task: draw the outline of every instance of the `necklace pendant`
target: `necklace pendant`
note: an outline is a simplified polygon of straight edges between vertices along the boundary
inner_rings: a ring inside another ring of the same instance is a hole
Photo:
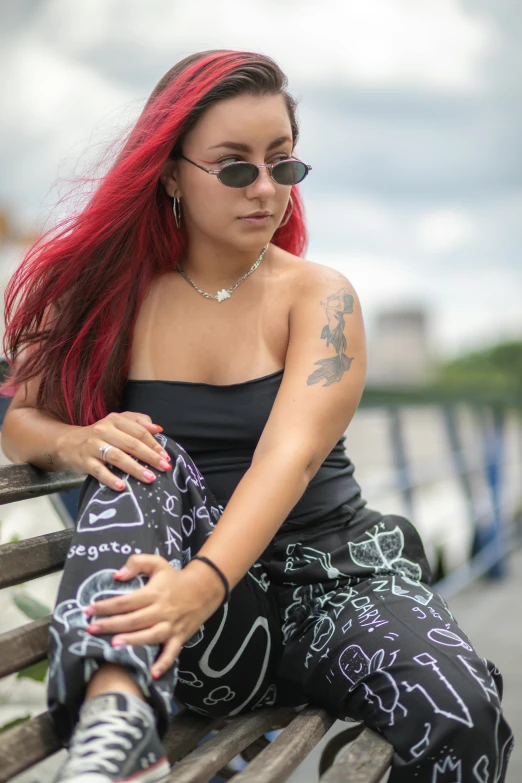
[[[216,298],[219,303],[225,299],[226,299],[230,298],[230,294],[227,289],[223,289],[219,291],[218,291],[216,295]]]

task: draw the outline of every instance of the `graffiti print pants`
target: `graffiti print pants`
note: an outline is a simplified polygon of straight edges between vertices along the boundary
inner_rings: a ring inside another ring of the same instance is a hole
[[[50,626],[48,703],[55,730],[67,746],[91,677],[104,661],[119,663],[130,672],[156,713],[160,736],[164,737],[173,708],[173,696],[191,710],[205,715],[234,716],[270,704],[323,706],[341,720],[359,720],[380,733],[395,747],[389,783],[455,783],[459,782],[502,783],[514,737],[501,709],[503,676],[490,660],[480,657],[450,611],[443,597],[430,587],[431,576],[423,545],[414,525],[405,518],[362,508],[349,523],[329,520],[311,529],[293,529],[287,520],[267,548],[232,591],[230,602],[216,611],[184,645],[175,663],[156,681],[149,673],[161,645],[111,647],[111,635],[91,635],[85,630],[90,621],[83,611],[90,603],[142,587],[148,578],[143,574],[123,583],[111,578],[132,553],[160,554],[176,569],[183,568],[212,532],[222,512],[191,456],[174,440],[161,434],[155,436],[171,456],[173,471],[161,472],[151,486],[111,466],[114,473],[123,479],[127,487],[119,493],[88,475],[82,487],[75,533],[68,553]]]

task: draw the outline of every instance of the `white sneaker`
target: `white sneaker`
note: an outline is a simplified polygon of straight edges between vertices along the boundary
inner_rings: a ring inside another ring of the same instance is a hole
[[[170,769],[165,750],[158,736],[154,713],[150,705],[135,695],[123,692],[111,692],[97,695],[87,700],[81,707],[78,722],[72,734],[68,749],[70,754],[58,771],[53,783],[133,783],[162,783],[168,780]]]

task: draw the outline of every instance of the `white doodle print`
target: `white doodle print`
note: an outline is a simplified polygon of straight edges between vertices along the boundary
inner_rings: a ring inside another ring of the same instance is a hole
[[[461,783],[462,779],[462,767],[460,759],[454,759],[449,755],[447,755],[443,762],[436,762],[433,768],[433,772],[432,783],[442,783],[442,778],[444,778],[444,783],[451,781],[451,783]]]
[[[64,673],[61,665],[62,645],[61,639],[55,628],[49,626],[50,639],[48,652],[49,676],[55,679],[58,697],[64,703],[66,696],[66,689]]]
[[[135,554],[140,554],[142,550],[127,544],[123,544],[120,549],[120,543],[115,541],[101,543],[99,546],[93,544],[88,546],[72,544],[68,552],[67,557],[69,560],[73,557],[86,557],[89,561],[93,562],[97,561],[100,555],[113,552],[126,555]]]
[[[433,599],[433,592],[431,591],[420,582],[410,578],[403,574],[400,578],[394,576],[392,579],[392,593],[398,596],[402,596],[425,606]],[[404,583],[411,586],[411,590],[404,587]],[[399,579],[400,579],[401,584],[397,584]]]
[[[265,693],[258,702],[255,703],[251,709],[253,710],[259,708],[263,706],[271,706],[275,704],[276,697],[277,693],[277,689],[275,684],[271,684]]]
[[[497,689],[493,679],[488,670],[486,668],[486,675],[487,681],[481,673],[477,671],[469,660],[464,656],[459,654],[457,657],[465,667],[473,678],[478,682],[487,697],[488,701],[491,701],[491,696],[495,701],[500,698]]]
[[[401,681],[409,693],[418,689],[432,706],[434,713],[444,715],[449,718],[462,723],[471,728],[475,725],[474,724],[468,708],[453,686],[441,672],[437,659],[428,653],[422,653],[413,657],[414,661],[422,666],[426,666],[431,668],[432,672],[436,675],[438,682],[443,684],[446,690],[457,704],[462,714],[454,713],[441,708],[424,687],[419,684],[411,685],[406,681]],[[441,689],[437,682],[434,688],[435,694]]]
[[[150,669],[159,651],[159,645],[142,645],[143,649],[146,654],[147,660],[143,660],[136,654],[135,649],[132,645],[125,645],[118,647],[113,647],[109,642],[104,639],[93,636],[87,632],[82,632],[82,636],[81,640],[70,645],[68,649],[72,653],[81,657],[87,657],[102,651],[104,660],[115,663],[119,663],[128,667],[130,658],[133,662],[137,671],[141,670],[145,676],[147,682],[152,682],[152,677],[150,673]]]
[[[499,729],[501,717],[501,709],[495,705],[494,709],[495,713],[495,728],[494,732],[495,742],[495,752],[493,757],[496,761],[494,774],[492,777],[492,783],[496,783],[500,777],[500,772],[506,768],[509,757],[513,749],[513,733],[511,732],[501,749],[499,749],[498,736],[499,738]]]
[[[87,503],[77,522],[77,529],[78,533],[95,531],[118,527],[125,527],[140,526],[144,524],[144,519],[142,511],[129,482],[129,474],[125,473],[121,476],[126,488],[122,491],[116,492],[111,488],[99,481],[97,489]],[[115,517],[119,519],[115,522],[110,522]]]
[[[182,454],[178,454],[175,459],[171,475],[173,483],[179,491],[184,494],[188,492],[191,483],[201,490],[205,490],[204,478],[191,459],[187,462]]]
[[[382,665],[386,654],[383,649],[377,650],[370,659],[359,645],[350,645],[341,652],[338,661],[340,671],[350,683],[349,692],[353,691],[357,684],[373,673],[378,672],[387,679],[390,686],[384,697],[391,702],[386,704],[383,700],[384,694],[376,694],[364,681],[362,684],[365,690],[365,698],[370,703],[377,701],[381,710],[389,715],[390,721],[388,725],[393,726],[395,722],[395,711],[400,708],[404,716],[408,714],[408,710],[400,701],[400,695],[398,687],[391,674],[384,669]],[[391,666],[395,662],[399,649],[389,654],[392,658],[387,665]]]
[[[384,570],[397,572],[402,576],[406,576],[413,580],[419,581],[422,576],[422,570],[420,565],[401,556],[404,548],[404,533],[398,525],[391,531],[378,532],[378,526],[376,525],[373,532],[367,531],[366,534],[370,540],[359,542],[348,542],[349,552],[354,563],[362,567],[372,568],[377,573]]]
[[[262,564],[256,561],[252,566],[247,573],[250,578],[252,578],[266,593],[268,590],[270,585],[270,581],[267,573]]]
[[[198,678],[194,672],[190,670],[179,670],[178,676],[179,682],[192,687],[198,688],[202,688],[204,684],[202,680]]]
[[[209,662],[210,655],[220,639],[226,626],[227,617],[229,608],[229,604],[223,604],[223,617],[220,625],[215,635],[208,645],[199,662],[200,669],[206,676],[214,678],[220,678],[229,672],[235,665],[248,645],[258,628],[262,628],[266,635],[266,644],[264,658],[257,680],[251,692],[241,704],[228,714],[233,715],[239,713],[243,707],[245,707],[259,688],[264,679],[268,666],[270,656],[271,644],[271,637],[267,618],[260,616],[256,618],[251,627],[243,642],[233,657],[226,666],[219,670],[212,668]]]
[[[427,635],[430,640],[440,645],[452,647],[462,647],[473,653],[473,648],[455,633],[444,628],[434,628],[429,631]]]
[[[192,637],[185,641],[183,647],[191,648],[195,646],[201,642],[204,637],[204,625],[202,625],[195,633]]]
[[[383,671],[382,664],[386,653],[383,649],[377,650],[371,658],[368,657],[360,645],[354,644],[345,648],[340,654],[338,660],[340,671],[351,683],[349,691],[353,690],[360,680],[377,671]],[[392,656],[389,666],[393,664],[397,656],[398,651],[388,654]]]
[[[167,525],[166,524],[167,537],[163,544],[167,548],[167,552],[169,559],[171,556],[173,546],[176,551],[180,552],[180,545],[182,541],[182,536],[173,528]]]
[[[292,596],[294,600],[286,609],[282,626],[283,644],[287,644],[301,621],[298,617],[306,611],[306,620],[309,621],[315,617],[327,616],[331,611],[338,618],[348,601],[358,595],[357,591],[352,587],[347,587],[342,590],[335,590],[326,591],[322,585],[320,587],[323,593],[315,594],[313,587],[309,585],[300,585],[294,590]]]
[[[422,753],[429,745],[429,738],[432,727],[431,723],[424,723],[425,731],[424,735],[420,741],[410,748],[410,752],[413,757],[418,758]]]
[[[473,768],[473,774],[476,780],[480,783],[489,783],[490,779],[489,770],[488,772],[489,764],[489,760],[486,755],[482,755],[475,764]]]
[[[352,599],[351,603],[358,615],[358,620],[361,627],[368,627],[368,632],[373,632],[374,628],[389,624],[389,621],[382,618],[379,611],[371,601],[370,597],[366,596]]]
[[[302,559],[309,563],[318,561],[329,579],[349,576],[340,571],[332,565],[331,557],[331,553],[322,551],[312,547],[304,546],[301,542],[296,542],[288,545],[286,551],[287,557],[285,567],[285,572],[296,570],[301,567]]]
[[[222,701],[226,702],[232,700],[236,695],[234,691],[228,686],[222,685],[224,686],[219,686],[214,689],[203,699],[203,703],[212,706]]]
[[[179,514],[175,513],[175,508],[176,504],[180,502],[178,497],[174,494],[171,494],[165,490],[163,490],[163,493],[166,497],[165,503],[162,506],[163,511],[164,511],[174,518],[179,518]]]
[[[75,630],[79,638],[67,647],[70,652],[85,658],[84,667],[85,682],[89,681],[98,666],[91,656],[92,653],[102,651],[105,660],[127,665],[129,658],[134,662],[138,671],[141,669],[145,677],[144,685],[151,680],[150,669],[159,651],[159,645],[142,646],[147,660],[140,659],[136,654],[132,645],[114,647],[106,640],[92,635],[86,630],[88,625],[95,620],[96,616],[87,617],[83,611],[91,603],[115,596],[129,593],[144,586],[146,577],[138,576],[125,582],[116,582],[113,578],[116,569],[104,569],[88,576],[78,587],[76,598],[67,599],[56,605],[53,615],[54,619],[63,625],[65,634]],[[54,628],[50,627],[52,637],[57,642],[50,657],[50,672],[61,671],[62,642]],[[60,696],[66,697],[62,688]]]
[[[333,621],[327,614],[320,616],[315,624],[314,631],[313,641],[309,648],[317,652],[323,650],[331,639],[335,631],[335,626]]]

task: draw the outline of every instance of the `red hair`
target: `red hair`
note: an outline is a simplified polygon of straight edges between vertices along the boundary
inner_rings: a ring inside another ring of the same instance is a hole
[[[4,303],[6,329],[3,340],[3,352],[9,366],[8,378],[0,385],[0,395],[11,396],[22,383],[41,374],[36,406],[67,423],[84,426],[94,423],[118,407],[129,364],[131,340],[138,311],[152,278],[171,269],[181,257],[187,242],[186,229],[176,230],[171,200],[159,179],[162,166],[169,157],[178,157],[183,139],[210,105],[220,100],[242,94],[282,94],[287,106],[295,145],[298,135],[295,101],[286,90],[287,78],[272,59],[257,53],[223,50],[212,50],[191,55],[174,66],[159,80],[114,162],[80,213],[59,222],[52,238],[50,229],[30,248],[5,288]],[[303,209],[297,186],[290,191],[295,206],[287,224],[275,232],[271,242],[300,257],[308,245]]]

